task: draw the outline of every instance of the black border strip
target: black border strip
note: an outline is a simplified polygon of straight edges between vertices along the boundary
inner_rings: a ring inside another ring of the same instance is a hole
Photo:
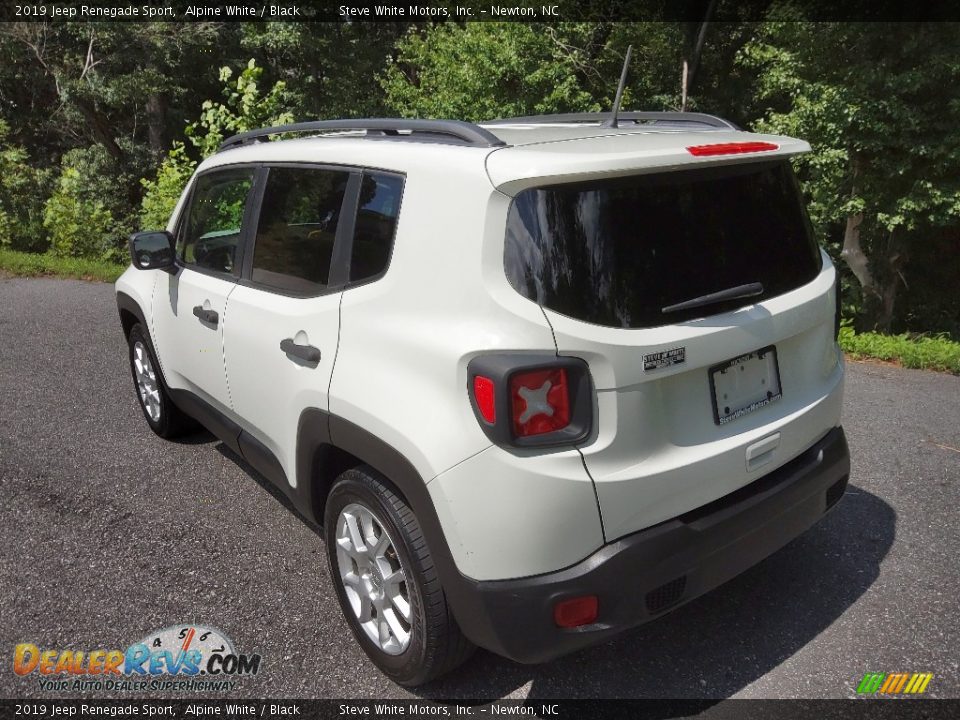
[[[0,8],[0,21],[39,22],[312,22],[393,23],[480,22],[484,21],[550,23],[577,21],[607,22],[703,21],[711,0],[508,0],[504,2],[486,2],[482,0],[407,0],[401,3],[387,3],[374,0],[273,0],[239,4],[249,9],[249,13],[228,15],[219,2],[171,0],[124,1],[120,0],[74,0],[70,2],[32,2],[3,4]],[[746,22],[772,19],[830,21],[960,21],[960,4],[949,0],[931,0],[921,3],[909,3],[898,0],[785,0],[719,0],[711,10],[711,22]],[[399,12],[386,14],[376,7],[394,6]]]
[[[223,699],[192,698],[188,699],[73,700],[59,699],[0,700],[0,718],[52,717],[54,707],[61,716],[77,718],[147,716],[146,707],[153,711],[152,717],[175,718],[222,717],[227,715],[228,705],[249,707],[253,711],[244,714],[255,717],[294,716],[308,718],[380,717],[395,715],[425,717],[490,717],[496,714],[521,715],[525,717],[610,720],[643,718],[654,719],[700,717],[727,720],[792,720],[802,718],[858,720],[951,720],[960,714],[960,699],[931,700],[902,696],[891,696],[888,700],[877,697],[840,700],[646,699],[573,699],[531,698],[526,700],[452,699],[391,698],[386,700],[233,698]],[[256,678],[243,682],[245,689],[260,679]]]

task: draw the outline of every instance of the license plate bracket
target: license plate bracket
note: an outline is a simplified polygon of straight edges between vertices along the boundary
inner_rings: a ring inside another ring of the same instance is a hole
[[[782,398],[782,389],[776,347],[772,345],[734,358],[709,368],[709,375],[714,421],[716,425],[724,425]]]

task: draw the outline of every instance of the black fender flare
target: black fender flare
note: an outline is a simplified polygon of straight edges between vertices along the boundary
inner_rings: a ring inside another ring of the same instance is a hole
[[[123,292],[116,292],[116,301],[122,324],[125,337],[129,335],[129,331],[133,324],[128,324],[124,318],[124,312],[128,312],[134,316],[138,322],[147,327],[145,314],[137,301],[129,295]]]
[[[432,557],[447,600],[462,630],[476,644],[485,644],[477,641],[493,632],[487,626],[488,618],[476,590],[477,582],[461,574],[453,558],[425,480],[408,459],[385,441],[350,421],[315,408],[303,411],[299,422],[296,465],[298,480],[296,506],[308,517],[322,525],[322,505],[334,477],[323,481],[317,472],[323,462],[324,445],[346,452],[379,472],[399,491],[415,514]]]

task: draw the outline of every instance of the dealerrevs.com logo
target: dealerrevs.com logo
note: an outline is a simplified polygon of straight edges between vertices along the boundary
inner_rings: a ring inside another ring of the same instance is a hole
[[[20,643],[14,647],[13,670],[19,676],[36,675],[43,691],[204,691],[233,690],[237,685],[237,678],[254,676],[260,671],[261,655],[238,653],[228,636],[214,628],[191,623],[168,627],[150,634],[125,649],[64,650],[56,649],[42,649],[33,643]]]

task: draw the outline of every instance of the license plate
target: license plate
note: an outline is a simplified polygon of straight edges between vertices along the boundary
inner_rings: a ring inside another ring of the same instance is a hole
[[[774,345],[732,359],[710,368],[709,373],[715,424],[723,425],[761,408],[781,398],[782,394],[776,351]]]

